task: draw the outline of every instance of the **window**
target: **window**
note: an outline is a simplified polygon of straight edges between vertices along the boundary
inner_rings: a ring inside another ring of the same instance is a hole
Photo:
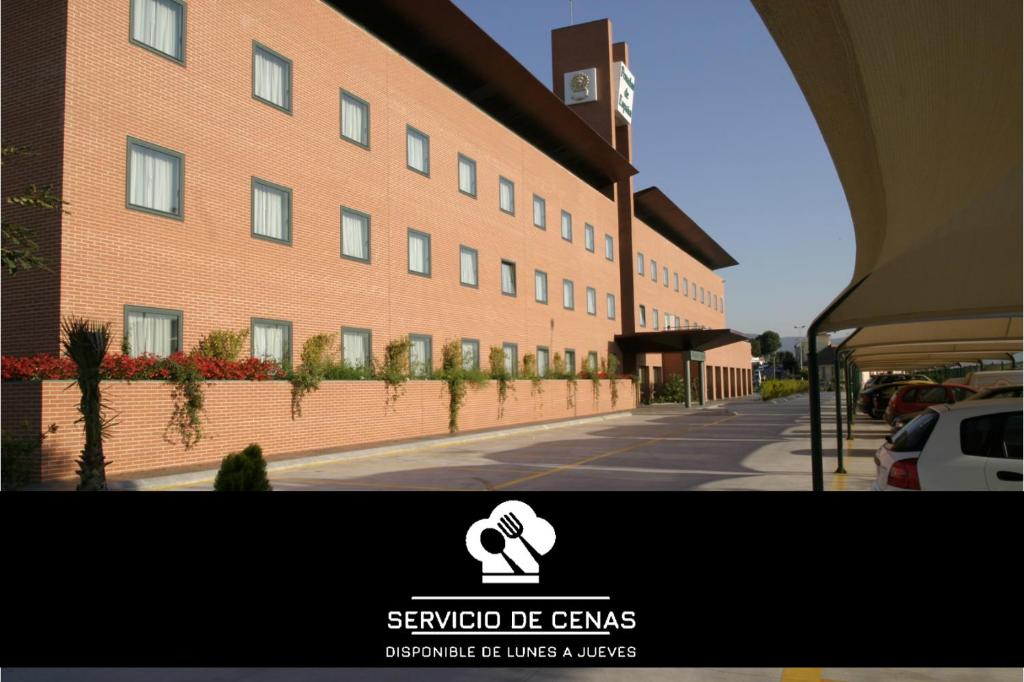
[[[717,294],[712,294],[712,301],[713,301],[712,305],[713,309],[717,311],[718,309],[718,301]]]
[[[370,329],[348,328],[342,328],[342,358],[346,367],[372,369],[371,343],[372,335]]]
[[[499,207],[501,211],[511,215],[515,215],[514,183],[506,178],[499,176]]]
[[[695,302],[697,300],[698,288],[696,284],[694,283],[691,289],[692,298]]]
[[[572,215],[563,209],[561,212],[561,238],[572,243]]]
[[[466,246],[460,246],[460,283],[465,286],[476,288],[478,287],[478,253],[476,250]]]
[[[516,296],[517,289],[516,276],[516,266],[514,262],[503,260],[501,262],[501,280],[502,294],[510,296]]]
[[[370,215],[342,206],[341,211],[341,253],[342,257],[365,262],[370,262]]]
[[[251,203],[251,231],[252,237],[291,244],[291,189],[262,180],[253,177],[251,183],[252,192]]]
[[[667,331],[672,328],[672,315],[669,313],[664,313],[664,327]]]
[[[651,277],[652,281],[657,282],[658,276],[658,268],[657,263],[654,259],[650,259],[650,265]]]
[[[502,347],[505,371],[512,377],[518,376],[518,346],[514,343],[503,343]]]
[[[892,439],[892,452],[898,452],[919,451],[923,449],[939,417],[938,413],[929,410],[913,420],[895,434]]]
[[[129,353],[131,356],[152,355],[164,357],[181,350],[182,313],[178,311],[154,308],[131,306],[125,306],[124,321]]]
[[[689,284],[688,279],[684,277],[683,280],[683,292],[682,292],[684,296],[689,296]]]
[[[652,326],[654,330],[659,330],[659,312],[657,308],[652,308]]]
[[[429,137],[425,134],[412,127],[407,125],[407,167],[410,169],[429,177]]]
[[[432,371],[432,337],[428,335],[420,335],[412,334],[410,337],[410,374],[414,377],[420,378],[429,377]]]
[[[646,307],[642,303],[639,307],[639,327],[644,328],[646,327]]]
[[[963,420],[960,426],[960,443],[962,452],[967,455],[993,458],[1014,459],[1022,459],[1022,417],[1021,412],[986,415]]]
[[[549,368],[549,349],[545,347],[537,347],[537,374],[542,377],[547,375]]]
[[[479,370],[480,366],[479,361],[479,341],[475,339],[461,339],[462,367],[465,370]]]
[[[679,276],[677,272],[673,274],[673,278],[674,290],[675,292],[679,292],[680,288]]]
[[[255,358],[274,361],[285,367],[291,366],[291,346],[292,326],[290,322],[252,318],[251,324],[251,355]]]
[[[669,284],[669,271],[667,266],[663,266],[663,286],[668,288]]]
[[[705,303],[705,291],[703,287],[701,287],[700,290],[700,303],[703,304]]]
[[[720,312],[724,314],[724,298],[721,298],[720,301]]]
[[[586,293],[586,308],[587,314],[596,316],[597,312],[597,302],[596,289],[587,286]]]
[[[255,42],[253,42],[253,97],[291,114],[291,77],[292,65],[291,61],[279,54]]]
[[[615,296],[609,293],[606,298],[607,314],[607,318],[611,320],[615,319],[616,308],[615,301]]]
[[[598,355],[596,351],[588,352],[586,368],[591,371],[596,371],[598,368]]]
[[[594,227],[589,224],[585,224],[585,248],[587,251],[594,252],[595,250],[595,240]]]
[[[476,166],[475,161],[459,153],[458,158],[458,175],[459,191],[476,199],[477,193]]]
[[[341,89],[341,137],[365,148],[369,148],[369,104],[365,101],[346,91]]]
[[[408,268],[410,273],[429,277],[431,273],[430,235],[417,231],[410,228],[408,231]]]
[[[605,234],[605,256],[607,260],[612,261],[614,260],[614,241],[612,236]]]
[[[147,212],[183,219],[183,154],[132,138],[128,138],[127,207]]]
[[[563,308],[570,310],[574,310],[574,283],[570,280],[563,280]]]
[[[540,229],[546,229],[546,203],[544,199],[537,195],[533,195],[533,224]]]
[[[569,376],[576,376],[576,357],[574,349],[565,349],[565,361],[566,371]]]
[[[639,276],[644,276],[645,272],[644,269],[644,257],[642,253],[638,251],[637,256],[637,272]]]
[[[156,53],[183,64],[185,60],[184,54],[185,32],[185,5],[177,0],[133,0],[130,7],[131,21],[131,41]]]
[[[537,302],[547,304],[548,298],[547,273],[537,270],[535,272],[535,299]]]

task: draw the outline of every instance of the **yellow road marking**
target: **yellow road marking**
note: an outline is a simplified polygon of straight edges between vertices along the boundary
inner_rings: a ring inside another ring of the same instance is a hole
[[[738,415],[731,415],[720,420],[685,429],[667,436],[649,439],[627,446],[588,457],[568,464],[562,465],[548,471],[539,472],[499,484],[493,488],[499,490],[515,485],[559,473],[595,461],[630,451],[658,442],[668,440],[686,433],[716,425],[735,418]]]

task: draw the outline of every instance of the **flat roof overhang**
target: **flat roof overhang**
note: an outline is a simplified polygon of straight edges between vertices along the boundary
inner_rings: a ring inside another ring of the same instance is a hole
[[[638,191],[634,195],[634,214],[653,229],[691,255],[711,270],[738,265],[737,261],[666,195],[657,186]]]
[[[637,174],[637,170],[602,137],[512,56],[451,2],[435,0],[412,2],[408,0],[327,0],[329,4],[489,115],[598,190]]]
[[[706,351],[741,341],[749,342],[750,338],[731,329],[681,329],[616,335],[615,341],[623,352],[638,353],[665,353],[689,351]]]

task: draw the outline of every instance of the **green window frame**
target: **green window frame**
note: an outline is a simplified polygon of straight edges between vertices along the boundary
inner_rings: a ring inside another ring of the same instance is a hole
[[[407,158],[407,168],[426,177],[430,178],[430,136],[412,126],[407,124],[406,128],[407,146],[406,144]],[[413,166],[410,161],[408,141],[410,137],[414,137],[423,141],[424,151],[424,168],[422,169]]]
[[[541,303],[546,305],[549,301],[549,297],[548,276],[546,272],[541,270],[535,270],[535,302]],[[543,293],[538,285],[539,281],[543,281]]]
[[[563,209],[561,212],[561,238],[570,243],[573,241],[572,228],[572,214]]]
[[[480,370],[480,344],[478,339],[466,338],[462,338],[460,344],[463,361],[463,369],[476,371]],[[473,356],[471,365],[466,367],[466,346],[471,347]]]
[[[585,238],[584,240],[585,250],[594,253],[596,248],[595,237],[595,231],[593,225],[585,222],[585,230],[584,234]]]
[[[252,97],[256,100],[291,115],[293,100],[292,86],[293,74],[293,64],[290,59],[266,46],[256,41],[252,41]],[[285,68],[287,76],[284,88],[285,105],[281,105],[258,95],[256,91],[256,59],[259,52],[282,63]]]
[[[348,327],[344,325],[341,329],[341,338],[340,349],[342,362],[347,366],[355,368],[353,365],[349,365],[345,358],[345,340],[346,334],[355,335],[359,335],[365,337],[366,358],[364,363],[361,367],[372,371],[373,360],[372,341],[372,330],[368,328]]]
[[[418,276],[431,278],[431,238],[430,234],[408,227],[407,238],[407,268],[409,273]],[[425,271],[417,271],[412,268],[411,255],[408,248],[414,237],[424,239],[424,257]]]
[[[546,200],[542,197],[534,193],[533,198],[533,225],[539,229],[546,230]],[[538,214],[540,218],[540,222],[538,222]]]
[[[417,374],[416,370],[413,366],[412,354],[410,351],[410,368],[409,366],[410,376],[417,378],[429,378],[432,373],[432,335],[410,334],[409,337],[411,343],[421,342],[425,342],[425,360],[423,370],[423,374]]]
[[[591,287],[586,287],[586,311],[588,315],[596,316],[597,312],[597,293],[595,288]]]
[[[479,255],[477,250],[464,245],[460,245],[459,267],[460,277],[460,283],[462,286],[479,289]],[[473,282],[467,282],[465,279],[465,274],[463,270],[463,256],[468,254],[472,256],[472,268]]]
[[[605,256],[606,260],[610,261],[614,261],[614,239],[610,234],[605,234]]]
[[[564,352],[566,371],[569,376],[576,376],[576,354],[574,349],[566,348]]]
[[[250,218],[251,237],[267,241],[288,245],[292,245],[292,190],[284,186],[252,176],[251,183]],[[285,198],[285,212],[283,224],[284,237],[278,238],[256,232],[256,191],[258,185],[283,194]]]
[[[125,203],[127,209],[178,220],[184,220],[184,202],[185,158],[184,154],[162,146],[129,136],[126,144]],[[176,210],[166,211],[132,203],[131,198],[132,147],[138,147],[172,157],[177,160],[178,178],[177,185]]]
[[[179,37],[178,42],[178,54],[171,54],[145,42],[135,36],[134,25],[136,6],[140,0],[129,0],[129,42],[162,57],[182,66],[186,64],[187,4],[182,0],[166,0],[179,7],[178,24]]]
[[[369,102],[359,97],[353,93],[344,89],[340,89],[339,102],[339,106],[340,138],[366,150],[370,149],[370,119],[371,114]],[[364,124],[360,133],[361,140],[345,135],[345,105],[346,101],[351,105],[357,107],[362,108],[364,112]]]
[[[289,321],[256,317],[250,319],[250,357],[257,357],[255,353],[255,331],[257,325],[281,327],[285,330],[282,367],[289,368],[292,366],[291,358],[292,352],[292,323]]]
[[[473,198],[477,198],[477,166],[475,160],[461,153],[457,154],[457,176],[459,192]],[[470,169],[470,175],[471,189],[467,190],[462,187],[462,168],[464,164]]]
[[[511,371],[510,373],[513,378],[518,376],[519,372],[518,345],[515,343],[507,342],[503,342],[502,346],[503,354],[503,360],[506,364],[506,370],[510,364],[511,366]]]
[[[340,234],[340,257],[360,263],[370,263],[372,251],[372,217],[367,213],[345,206],[341,206],[341,213],[339,230]],[[344,228],[346,216],[354,217],[363,220],[365,224],[365,235],[366,257],[364,258],[346,253],[345,230]]]
[[[575,292],[574,287],[574,281],[567,279],[563,279],[563,308],[567,310],[574,310],[575,308],[574,296]]]
[[[174,309],[167,309],[145,306],[125,305],[123,309],[123,338],[127,343],[129,326],[128,321],[129,315],[132,313],[145,315],[152,314],[163,316],[174,317],[176,328],[172,325],[171,345],[171,349],[170,353],[181,352],[183,347],[182,339],[183,337],[183,311]],[[132,351],[131,356],[136,357],[139,355]]]
[[[514,216],[515,214],[515,183],[509,179],[503,176],[499,176],[499,209],[504,213]],[[502,205],[502,189],[507,186],[508,186],[510,206],[507,208]]]

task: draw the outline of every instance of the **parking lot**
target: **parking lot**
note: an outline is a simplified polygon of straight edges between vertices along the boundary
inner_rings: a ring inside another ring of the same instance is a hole
[[[303,465],[270,472],[274,490],[433,490],[456,491],[483,490],[810,490],[808,396],[802,395],[765,403],[753,397],[688,410],[678,405],[651,405],[612,419],[569,426],[478,438],[472,435],[451,445],[425,441],[419,449],[354,456],[341,461]],[[869,490],[874,473],[872,455],[888,430],[865,420],[854,429],[857,440],[848,443],[847,476],[835,476],[835,450],[826,451],[826,474],[829,490]],[[835,411],[832,394],[824,394],[822,411],[827,433]],[[211,483],[204,482],[176,489],[210,489]],[[835,439],[825,442],[834,449]]]

